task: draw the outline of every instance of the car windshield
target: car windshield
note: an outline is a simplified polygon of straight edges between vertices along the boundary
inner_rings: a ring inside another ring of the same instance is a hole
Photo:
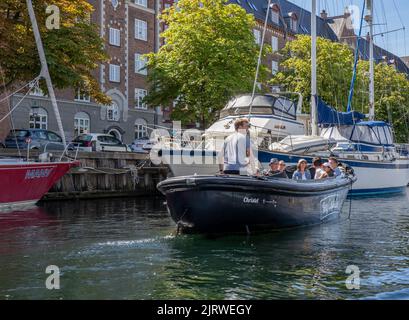
[[[14,130],[16,131],[11,131],[9,135],[8,134],[8,138],[20,137],[20,138],[29,136],[29,132],[26,130]]]
[[[75,142],[81,142],[85,141],[88,142],[92,140],[92,136],[90,135],[83,135],[79,136],[72,141]]]

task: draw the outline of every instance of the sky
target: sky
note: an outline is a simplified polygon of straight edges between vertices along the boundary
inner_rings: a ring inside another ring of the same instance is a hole
[[[379,46],[399,56],[409,56],[409,18],[409,0],[373,0],[374,4],[375,32],[375,43]],[[344,8],[353,5],[358,6],[362,11],[363,0],[317,0],[317,15],[321,10],[325,9],[330,16],[340,15],[344,12]],[[309,10],[311,10],[311,0],[289,0],[289,1]],[[376,35],[386,32],[403,28],[404,26],[408,30],[402,30],[382,35]],[[363,36],[368,32],[368,28],[364,28],[362,34]]]

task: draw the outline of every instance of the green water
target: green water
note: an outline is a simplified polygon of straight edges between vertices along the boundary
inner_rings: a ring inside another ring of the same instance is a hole
[[[248,236],[230,236],[211,238],[198,235],[174,236],[175,225],[167,215],[162,199],[125,199],[48,203],[25,211],[0,213],[0,299],[283,299],[354,299],[358,298],[409,299],[409,200],[407,195],[391,197],[354,200],[352,204],[352,220],[347,220],[349,202],[345,204],[342,218],[334,223],[303,229]],[[44,284],[48,276],[45,272],[47,265],[57,265],[60,270],[60,290],[48,290]],[[348,265],[356,265],[360,271],[360,290],[347,290],[345,281],[348,276],[345,271]]]

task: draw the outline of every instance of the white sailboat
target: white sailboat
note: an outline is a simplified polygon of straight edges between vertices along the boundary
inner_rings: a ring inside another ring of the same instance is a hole
[[[350,114],[350,119],[339,126],[332,126],[325,129],[319,135],[318,118],[318,109],[320,102],[317,91],[317,55],[316,51],[317,41],[316,0],[312,0],[311,29],[312,48],[311,55],[311,94],[311,119],[312,135],[305,136],[289,136],[279,143],[272,144],[267,148],[258,148],[258,159],[263,165],[267,166],[271,158],[277,158],[284,161],[288,164],[296,164],[302,157],[311,163],[315,156],[325,157],[336,156],[342,162],[354,168],[358,180],[351,191],[352,194],[361,195],[383,194],[401,192],[405,190],[409,182],[409,157],[400,154],[393,140],[392,128],[389,124],[379,121],[374,121],[374,85],[373,22],[373,5],[372,0],[367,0],[368,18],[370,34],[370,121],[356,121],[354,112]],[[164,163],[168,165],[175,176],[195,174],[213,174],[218,171],[217,158],[217,148],[213,147],[193,150],[176,150],[166,147],[161,149],[161,155]],[[257,132],[257,128],[253,128],[252,135],[259,147],[260,143]],[[251,110],[248,117],[253,125]]]

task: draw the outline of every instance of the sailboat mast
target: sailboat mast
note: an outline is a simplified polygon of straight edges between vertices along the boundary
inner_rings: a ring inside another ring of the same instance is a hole
[[[316,8],[316,0],[312,0],[311,21],[311,120],[312,136],[318,136],[317,98],[317,31]]]
[[[373,16],[373,0],[366,0],[367,2],[368,14],[366,20],[369,25],[369,31],[370,51],[369,56],[370,67],[369,98],[369,119],[374,121],[375,115],[375,92],[374,69],[374,40],[373,42],[374,37]]]
[[[56,118],[60,134],[63,141],[64,145],[66,145],[65,135],[55,95],[50,76],[42,42],[37,22],[35,14],[31,0],[26,0],[27,5],[30,18],[32,25],[34,35],[39,56],[42,68],[40,75],[45,79],[48,91],[52,104]]]

